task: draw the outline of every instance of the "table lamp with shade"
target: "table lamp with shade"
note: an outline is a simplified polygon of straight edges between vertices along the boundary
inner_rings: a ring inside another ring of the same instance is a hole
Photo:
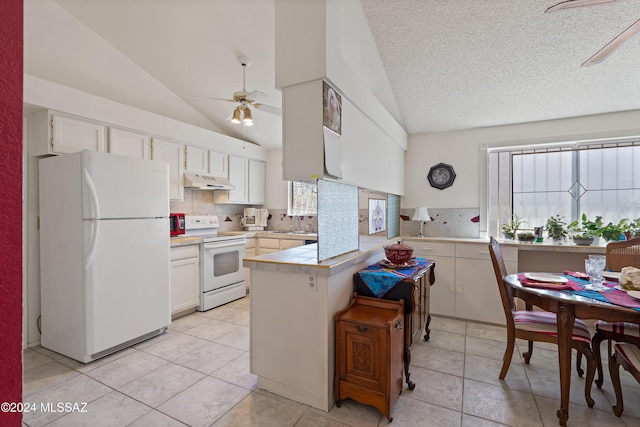
[[[420,234],[416,237],[425,237],[423,233],[423,227],[424,223],[431,220],[427,207],[417,207],[414,212],[414,214],[412,218],[413,221],[419,221],[420,223]]]

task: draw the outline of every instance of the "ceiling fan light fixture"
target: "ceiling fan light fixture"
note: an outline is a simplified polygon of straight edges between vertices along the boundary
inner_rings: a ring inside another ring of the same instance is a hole
[[[239,107],[237,107],[233,112],[233,117],[232,115],[231,122],[233,123],[240,124],[241,122],[241,112]]]
[[[254,122],[253,122],[251,110],[247,107],[243,107],[245,108],[243,109],[244,115],[243,124],[247,126],[253,126]]]

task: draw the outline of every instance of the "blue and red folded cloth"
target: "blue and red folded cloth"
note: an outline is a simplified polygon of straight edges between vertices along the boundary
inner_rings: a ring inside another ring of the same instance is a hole
[[[589,283],[587,274],[582,272],[565,271],[564,276],[569,280],[564,283],[552,283],[540,282],[528,279],[522,273],[518,276],[520,283],[525,286],[546,289],[572,291],[579,295],[620,306],[628,307],[640,311],[640,300],[634,298],[630,296],[623,290],[617,288],[618,283],[612,282],[605,282],[604,284],[608,289],[604,291],[585,290],[585,286]]]
[[[414,266],[390,268],[385,267],[384,263],[377,263],[369,266],[358,273],[362,280],[377,298],[381,298],[395,286],[403,280],[411,277],[419,270],[423,268],[427,264],[428,260],[424,258],[413,258],[417,262]]]

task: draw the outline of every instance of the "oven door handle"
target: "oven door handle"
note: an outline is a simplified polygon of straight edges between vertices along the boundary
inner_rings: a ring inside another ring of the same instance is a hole
[[[246,246],[245,242],[241,243],[237,241],[233,242],[227,242],[229,243],[217,242],[205,243],[204,245],[204,249],[215,249],[228,247],[237,246]]]

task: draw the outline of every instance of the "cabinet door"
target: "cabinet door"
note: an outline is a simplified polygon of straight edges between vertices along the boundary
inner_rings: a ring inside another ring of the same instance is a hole
[[[235,186],[235,190],[229,190],[228,195],[228,201],[232,203],[248,203],[248,159],[241,157],[229,155],[229,180],[231,184]]]
[[[430,289],[430,310],[431,314],[450,316],[454,316],[455,274],[455,258],[450,257],[430,256],[428,257],[435,262],[435,270],[434,268],[435,278],[434,284]]]
[[[228,154],[210,150],[209,150],[208,155],[208,164],[209,174],[219,177],[228,178]]]
[[[380,328],[363,324],[341,321],[339,328],[339,339],[343,340],[346,351],[346,359],[340,377],[352,384],[359,385],[371,390],[385,393],[387,384],[386,371],[388,340],[387,332]]]
[[[114,154],[143,159],[150,159],[150,137],[146,135],[126,130],[113,127],[109,127],[109,133],[108,152]]]
[[[184,167],[184,152],[182,144],[175,142],[154,138],[152,142],[151,158],[154,160],[161,160],[169,163],[169,192],[170,200],[177,201],[184,201],[183,175]]]
[[[198,306],[200,302],[199,271],[199,262],[198,258],[188,258],[171,262],[171,310],[172,314],[191,308]]]
[[[186,163],[185,170],[189,172],[198,173],[208,174],[209,165],[208,154],[208,150],[204,148],[188,145],[186,145],[185,147]]]
[[[249,159],[249,183],[248,187],[249,193],[249,203],[254,204],[264,204],[265,200],[265,191],[266,169],[266,163],[258,160]]]
[[[56,114],[52,114],[50,124],[51,128],[50,153],[55,154],[65,154],[78,152],[84,150],[101,151],[105,151],[106,128],[103,124],[74,118]]]
[[[505,317],[491,261],[484,259],[466,259],[458,258],[456,264],[456,280],[455,317],[498,324],[505,324]],[[435,301],[432,307],[436,306]]]

